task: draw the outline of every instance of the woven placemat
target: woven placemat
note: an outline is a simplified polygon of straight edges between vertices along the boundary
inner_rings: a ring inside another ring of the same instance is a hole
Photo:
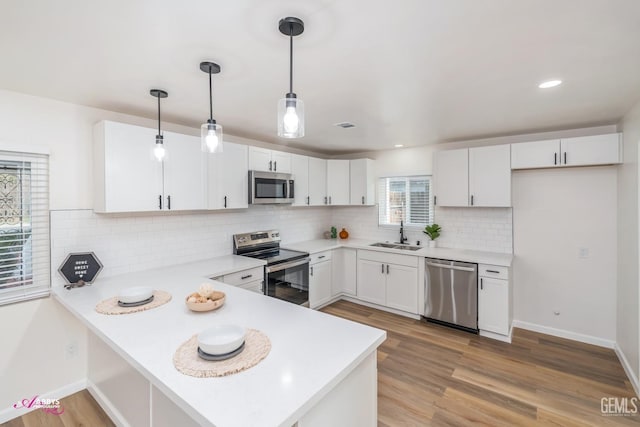
[[[222,361],[207,361],[200,358],[197,353],[198,350],[197,335],[193,336],[179,347],[174,354],[173,361],[175,368],[180,372],[186,375],[200,378],[219,377],[230,375],[246,370],[256,365],[268,355],[271,349],[271,344],[269,339],[263,332],[253,329],[247,329],[245,337],[245,347],[243,351],[235,357]]]
[[[122,307],[118,305],[118,296],[101,301],[96,305],[95,310],[99,313],[109,315],[113,315],[128,314],[152,309],[168,303],[172,298],[171,294],[164,291],[154,290],[153,293],[154,299],[150,303],[135,307]]]

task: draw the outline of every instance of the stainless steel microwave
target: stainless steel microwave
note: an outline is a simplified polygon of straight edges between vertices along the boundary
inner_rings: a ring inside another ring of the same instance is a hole
[[[294,200],[294,181],[291,174],[259,171],[249,171],[249,204],[291,204]]]

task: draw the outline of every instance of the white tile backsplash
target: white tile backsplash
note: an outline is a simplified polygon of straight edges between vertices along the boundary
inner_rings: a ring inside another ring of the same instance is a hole
[[[105,267],[100,277],[109,276],[231,254],[233,234],[266,229],[277,229],[281,232],[283,244],[322,238],[322,233],[333,225],[339,230],[345,226],[351,237],[383,241],[399,241],[398,227],[378,227],[378,206],[297,208],[282,206],[253,206],[245,210],[198,213],[96,214],[91,210],[51,210],[51,240],[52,284],[59,285],[64,282],[56,270],[69,252],[94,251]],[[508,208],[436,208],[436,222],[444,228],[437,244],[442,247],[480,250],[512,254],[512,210]],[[420,229],[406,228],[406,235],[412,245],[419,239],[424,246],[429,239]]]
[[[322,233],[331,226],[331,208],[296,208],[277,206],[253,206],[245,210],[200,213],[97,214],[90,210],[61,210],[51,211],[51,240],[52,284],[59,285],[65,283],[56,270],[70,252],[94,251],[104,265],[101,278],[114,275],[231,254],[233,249],[232,234],[268,229],[278,229],[281,233],[283,244],[315,239],[322,237]]]

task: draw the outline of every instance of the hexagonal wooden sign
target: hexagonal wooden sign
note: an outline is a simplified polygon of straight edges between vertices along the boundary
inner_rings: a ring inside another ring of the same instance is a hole
[[[92,283],[103,268],[103,265],[93,252],[85,252],[83,253],[73,253],[69,254],[58,270],[68,283],[69,284],[88,283]]]

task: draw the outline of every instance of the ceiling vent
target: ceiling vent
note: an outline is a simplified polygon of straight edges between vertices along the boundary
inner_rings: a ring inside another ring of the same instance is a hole
[[[341,123],[337,123],[333,126],[335,126],[343,128],[351,128],[355,127],[355,124],[348,122],[339,122]]]

